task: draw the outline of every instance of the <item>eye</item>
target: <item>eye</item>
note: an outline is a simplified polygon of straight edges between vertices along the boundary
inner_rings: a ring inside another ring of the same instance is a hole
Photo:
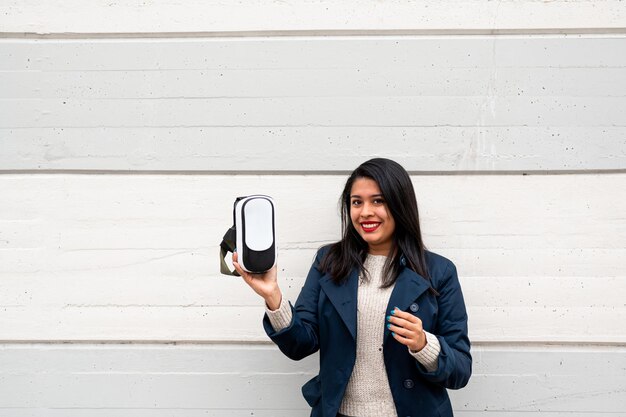
[[[373,203],[377,205],[382,205],[386,202],[381,198],[377,198],[373,200]]]
[[[361,203],[361,201],[359,200],[353,200],[352,199],[351,204],[354,207],[358,207]]]

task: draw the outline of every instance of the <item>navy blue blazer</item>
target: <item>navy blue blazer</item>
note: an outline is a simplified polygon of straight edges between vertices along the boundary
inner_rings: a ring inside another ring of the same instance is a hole
[[[394,306],[418,316],[422,321],[425,330],[437,336],[441,346],[437,371],[429,372],[408,352],[407,347],[397,342],[386,328],[382,344],[387,374],[398,416],[423,417],[451,417],[453,413],[446,389],[459,389],[467,384],[471,374],[472,361],[467,329],[467,314],[455,266],[450,260],[431,252],[426,252],[426,258],[432,285],[440,295],[435,297],[429,290],[429,281],[407,267],[402,267],[391,295],[386,314],[381,313],[380,325],[385,326],[386,316]],[[335,417],[337,413],[354,366],[356,353],[358,271],[354,270],[344,284],[336,285],[329,275],[318,269],[320,261],[327,250],[326,246],[319,250],[294,307],[292,305],[293,318],[289,327],[275,332],[266,314],[263,321],[265,331],[285,355],[294,360],[299,360],[319,350],[320,354],[320,373],[302,387],[303,396],[312,408],[311,417]]]

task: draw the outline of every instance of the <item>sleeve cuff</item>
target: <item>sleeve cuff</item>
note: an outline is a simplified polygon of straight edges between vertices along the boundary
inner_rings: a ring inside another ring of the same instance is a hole
[[[269,309],[266,304],[266,313],[272,326],[276,332],[286,328],[291,324],[292,318],[292,311],[290,306],[283,296],[280,305],[278,309],[273,311]]]
[[[440,343],[436,336],[428,332],[424,332],[426,336],[427,342],[425,346],[422,350],[416,352],[409,349],[409,353],[429,372],[433,372],[437,370],[438,363],[438,359],[441,349]]]

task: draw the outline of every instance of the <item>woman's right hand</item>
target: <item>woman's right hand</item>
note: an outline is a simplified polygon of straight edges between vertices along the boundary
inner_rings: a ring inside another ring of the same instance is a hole
[[[263,297],[267,305],[270,310],[276,310],[279,308],[282,298],[282,294],[278,286],[277,279],[277,269],[276,264],[273,268],[266,272],[261,274],[252,274],[243,270],[238,262],[238,254],[235,252],[232,257],[233,265],[235,269],[242,277],[247,284],[258,294]]]

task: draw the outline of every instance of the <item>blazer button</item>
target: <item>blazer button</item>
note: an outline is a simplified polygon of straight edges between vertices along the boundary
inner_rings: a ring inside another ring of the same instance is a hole
[[[410,305],[410,310],[414,313],[418,311],[419,309],[419,305],[416,303],[414,303]]]
[[[403,384],[406,389],[412,389],[414,386],[414,381],[410,379],[406,379]]]

